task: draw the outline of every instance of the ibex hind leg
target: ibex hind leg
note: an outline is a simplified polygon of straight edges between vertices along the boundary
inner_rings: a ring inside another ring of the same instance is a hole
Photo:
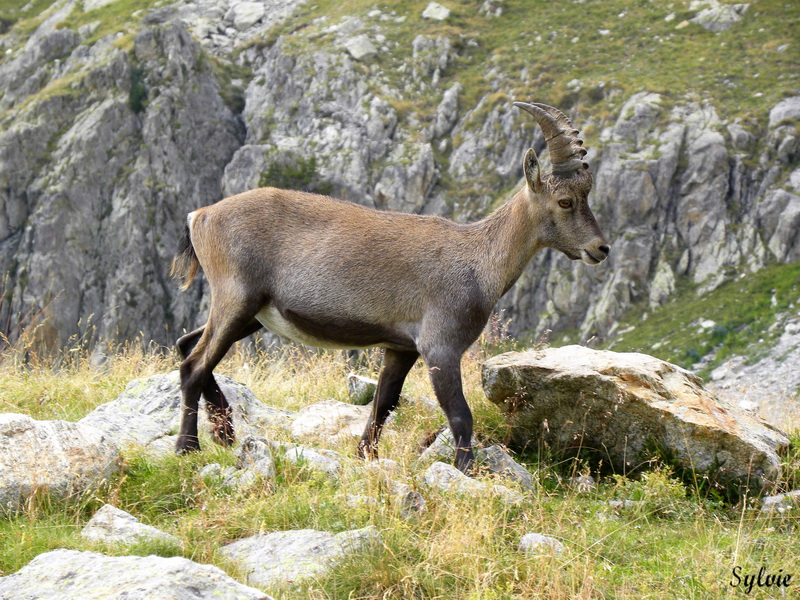
[[[373,408],[358,447],[358,455],[362,458],[377,458],[377,445],[382,428],[390,412],[396,408],[405,378],[419,356],[418,352],[402,352],[386,348],[384,354],[382,368],[379,378],[378,385],[373,403]]]
[[[202,395],[206,401],[206,406],[209,419],[212,425],[213,438],[220,445],[229,446],[236,440],[232,420],[232,413],[231,408],[213,373],[202,390]],[[203,326],[181,337],[177,342],[177,346],[183,360],[185,360],[197,344],[205,329]],[[261,324],[254,319],[245,331],[240,339],[247,337],[262,328]]]
[[[175,452],[182,453],[199,449],[197,422],[198,402],[201,394],[205,397],[216,442],[226,445],[231,444],[235,438],[231,416],[231,409],[213,374],[213,370],[234,343],[258,330],[262,326],[252,317],[256,309],[249,311],[241,310],[227,317],[214,312],[212,301],[212,312],[206,325],[182,337],[178,342],[179,350],[184,358],[180,368],[183,401],[180,429]]]

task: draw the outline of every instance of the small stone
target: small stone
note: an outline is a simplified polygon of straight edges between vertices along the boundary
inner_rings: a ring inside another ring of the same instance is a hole
[[[450,15],[450,10],[441,4],[434,2],[430,2],[422,13],[423,18],[441,21],[447,19]]]
[[[495,484],[490,487],[494,495],[499,497],[506,505],[512,505],[521,504],[524,500],[524,495],[517,491],[502,485]]]
[[[795,490],[790,492],[771,496],[763,497],[761,512],[770,512],[774,511],[782,514],[787,511],[800,507],[800,490]]]
[[[291,425],[291,435],[298,440],[315,439],[321,438],[330,440],[345,437],[360,437],[365,427],[371,410],[370,406],[358,406],[329,399],[304,407],[297,415]]]
[[[454,492],[462,494],[472,494],[479,493],[485,490],[486,486],[482,483],[472,479],[454,467],[442,462],[436,462],[425,471],[423,476],[423,480],[426,486],[446,492]]]
[[[131,514],[105,503],[91,518],[81,532],[81,536],[88,540],[96,542],[131,544],[145,540],[163,542],[180,546],[181,541],[171,535],[156,528],[142,523]]]
[[[744,14],[750,6],[746,3],[742,4],[720,4],[714,0],[709,8],[703,9],[694,17],[690,21],[701,25],[704,29],[715,32],[726,31],[742,20]]]
[[[232,5],[225,17],[227,21],[233,22],[235,28],[240,31],[244,31],[262,19],[266,13],[266,9],[264,4],[260,2],[240,2]]]
[[[256,535],[232,543],[222,548],[221,553],[242,568],[246,573],[248,583],[266,588],[324,576],[341,561],[352,554],[363,551],[381,538],[372,525],[361,529],[346,531],[336,534],[308,529],[276,532],[264,535]]]
[[[373,379],[358,375],[354,373],[350,373],[347,377],[348,392],[351,403],[357,405],[365,405],[372,401],[378,382]]]
[[[564,545],[558,539],[540,534],[536,533],[527,533],[520,539],[519,549],[527,555],[560,554],[564,552]]]
[[[437,435],[434,441],[422,453],[420,458],[424,461],[433,460],[453,461],[455,458],[455,442],[450,428],[445,428]],[[475,448],[476,442],[473,436],[472,445]]]
[[[596,487],[596,483],[594,478],[590,475],[581,475],[573,477],[569,480],[570,486],[574,488],[577,492],[586,492],[593,491]]]
[[[344,41],[344,47],[355,60],[361,60],[370,56],[377,54],[377,49],[366,34],[362,34]]]
[[[200,478],[206,481],[221,481],[223,476],[223,471],[221,465],[218,463],[211,463],[206,465],[200,470],[198,474]]]
[[[255,475],[267,480],[272,480],[275,476],[275,467],[270,445],[268,441],[262,438],[258,438],[253,436],[248,436],[243,439],[237,453],[237,467],[251,472]]]
[[[488,468],[491,472],[508,478],[517,483],[527,490],[533,489],[533,477],[529,471],[523,466],[518,463],[501,447],[496,445],[476,450],[476,458],[480,466]]]
[[[426,502],[420,493],[414,490],[407,484],[401,482],[389,481],[389,487],[394,503],[399,505],[401,514],[406,517],[410,516],[416,513],[420,513],[426,511]]]
[[[303,464],[308,468],[314,471],[320,472],[333,479],[338,479],[342,469],[341,463],[336,459],[326,455],[319,451],[306,447],[299,446],[291,449],[286,452],[284,456],[288,461],[294,464]]]

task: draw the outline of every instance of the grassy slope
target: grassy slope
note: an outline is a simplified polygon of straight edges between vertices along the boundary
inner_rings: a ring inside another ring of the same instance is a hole
[[[279,598],[463,598],[468,599],[717,597],[725,593],[734,564],[753,572],[761,564],[790,573],[800,549],[796,516],[764,516],[750,508],[749,499],[731,507],[719,502],[711,491],[687,488],[662,467],[637,482],[607,475],[595,492],[579,493],[562,482],[570,475],[590,468],[579,462],[558,462],[546,452],[522,457],[539,482],[520,507],[503,507],[494,497],[461,498],[425,492],[429,511],[414,518],[403,518],[384,494],[377,479],[355,477],[352,463],[339,484],[328,483],[293,465],[280,464],[274,485],[242,493],[217,488],[199,479],[198,470],[210,462],[233,463],[232,453],[205,441],[204,452],[188,457],[149,458],[134,450],[126,452],[122,472],[102,488],[66,504],[39,495],[16,515],[0,521],[0,572],[7,574],[20,568],[38,553],[61,547],[98,550],[113,554],[181,555],[218,565],[240,580],[242,575],[219,555],[219,546],[243,536],[285,529],[313,528],[337,531],[373,524],[381,531],[383,546],[340,567],[330,576],[295,590],[267,590]],[[80,352],[54,370],[47,361],[21,366],[9,352],[0,366],[0,412],[24,412],[39,418],[78,418],[98,404],[113,399],[130,379],[175,368],[174,357],[130,349],[119,351],[103,373],[92,370]],[[237,352],[219,368],[251,386],[262,401],[292,410],[330,396],[344,400],[347,364],[338,353],[310,354],[292,348],[277,360]],[[185,549],[153,544],[108,548],[84,542],[78,533],[93,512],[107,501],[182,539]],[[404,404],[382,440],[382,455],[398,461],[402,471],[416,483],[423,467],[417,464],[415,445],[422,435],[444,422],[440,414]],[[466,392],[476,414],[477,436],[490,442],[504,439],[500,415],[480,391],[479,364],[485,354],[477,347],[464,361]],[[520,537],[531,530],[563,539],[567,552],[557,557],[526,558],[516,550]],[[412,397],[432,396],[424,368],[416,366],[404,391]],[[385,500],[378,506],[353,508],[341,496],[365,491]],[[611,497],[645,501],[640,507],[619,513],[605,503]],[[799,486],[800,455],[789,459],[786,486]],[[355,440],[332,447],[352,457]],[[285,432],[272,431],[270,437],[284,439]]]
[[[630,94],[642,90],[658,92],[675,101],[691,98],[711,101],[725,120],[756,118],[762,121],[775,102],[800,90],[800,73],[796,68],[797,27],[800,22],[800,5],[782,0],[757,0],[751,3],[743,21],[728,31],[714,34],[693,23],[679,29],[678,25],[694,15],[687,0],[661,4],[644,0],[590,0],[583,2],[544,2],[532,4],[523,0],[506,0],[502,16],[489,19],[479,14],[472,0],[450,0],[444,3],[453,10],[451,17],[442,23],[420,18],[427,1],[321,0],[301,8],[296,16],[258,42],[268,44],[281,34],[298,53],[333,42],[331,36],[306,37],[349,16],[359,16],[369,25],[377,24],[393,46],[362,66],[378,78],[399,82],[398,68],[407,63],[412,41],[418,34],[448,37],[459,55],[445,73],[441,88],[457,80],[465,87],[463,106],[474,106],[479,98],[493,91],[488,104],[529,97],[563,107],[581,103],[595,106],[590,113],[596,117],[609,117]],[[112,32],[132,33],[155,0],[119,0],[87,14],[76,8],[64,26],[76,29],[79,25],[100,21],[100,27],[85,43]],[[29,29],[52,0],[36,0],[22,12],[23,0],[0,0],[0,17],[16,23],[16,28]],[[402,115],[429,116],[436,103],[431,93],[415,93],[400,85],[404,97],[387,98],[403,107]],[[375,9],[405,17],[402,23],[367,18],[367,13]],[[493,90],[488,71],[494,68],[504,80],[499,90]],[[578,88],[566,85],[574,79],[582,81]],[[586,131],[589,143],[598,132]]]
[[[504,13],[497,19],[478,15],[475,1],[453,0],[444,3],[453,10],[450,18],[441,23],[420,18],[426,2],[352,0],[346,3],[320,0],[279,31],[284,34],[300,30],[303,37],[347,16],[364,16],[374,8],[406,17],[404,23],[379,22],[383,33],[398,46],[377,56],[378,74],[392,78],[396,69],[407,61],[412,41],[418,34],[448,37],[460,56],[445,74],[444,88],[449,79],[461,81],[465,88],[465,106],[473,106],[490,88],[487,71],[493,67],[508,80],[492,101],[505,102],[512,98],[534,98],[557,105],[571,105],[579,100],[592,105],[603,99],[597,116],[609,116],[631,93],[644,90],[658,92],[675,101],[691,98],[711,101],[725,119],[756,117],[762,120],[774,103],[800,89],[800,75],[796,67],[796,28],[800,20],[800,6],[780,0],[758,0],[752,3],[743,21],[728,31],[714,34],[695,24],[678,26],[698,12],[689,10],[689,2],[657,3],[645,1],[591,0],[584,2],[530,2],[511,0],[503,3]],[[416,98],[404,98],[416,109],[431,101],[428,93]],[[582,82],[581,91],[574,91],[566,85],[575,78]],[[607,97],[613,89],[623,91],[616,99]],[[327,16],[327,22],[314,22],[320,16]],[[525,79],[521,75],[524,68],[529,72]]]
[[[753,362],[762,357],[782,331],[781,323],[789,315],[796,314],[800,305],[800,263],[772,265],[756,273],[746,273],[711,292],[698,295],[694,286],[686,281],[679,285],[677,293],[664,305],[652,310],[645,305],[634,307],[620,322],[619,333],[606,345],[610,350],[643,352],[691,369],[702,357],[713,356],[705,365],[701,373],[704,377],[717,365],[734,355],[746,356]],[[563,338],[556,343],[569,341]]]

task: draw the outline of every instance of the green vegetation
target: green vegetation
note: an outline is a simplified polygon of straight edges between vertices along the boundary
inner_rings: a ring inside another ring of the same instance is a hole
[[[260,177],[258,187],[265,187],[270,186],[285,189],[294,189],[308,191],[323,194],[329,194],[332,187],[330,183],[320,182],[318,178],[316,157],[305,158],[299,155],[291,154],[284,154],[278,159],[272,160]]]
[[[742,498],[737,505],[727,505],[703,488],[684,484],[665,466],[656,466],[636,480],[612,474],[601,478],[596,490],[581,493],[567,483],[569,476],[597,471],[585,461],[556,459],[546,449],[521,457],[538,483],[519,506],[505,506],[492,496],[462,497],[423,491],[428,511],[408,518],[392,502],[377,475],[357,475],[357,461],[349,459],[338,484],[320,478],[300,466],[278,461],[276,480],[244,492],[218,486],[199,477],[199,470],[208,463],[233,464],[233,452],[203,439],[203,451],[189,456],[154,458],[133,448],[125,452],[121,471],[99,489],[65,502],[38,493],[16,514],[0,519],[0,574],[15,572],[38,554],[56,548],[89,549],[115,555],[132,554],[183,555],[196,561],[214,564],[243,581],[242,574],[218,552],[228,542],[258,533],[301,528],[341,531],[373,524],[383,539],[379,547],[349,560],[327,577],[292,588],[265,590],[279,599],[514,599],[584,597],[589,598],[716,598],[727,592],[735,564],[752,573],[763,564],[792,573],[800,547],[797,516],[760,513],[755,498]],[[175,369],[176,357],[132,345],[114,352],[101,373],[92,367],[84,350],[47,358],[7,348],[0,363],[0,412],[25,412],[37,418],[76,419],[119,394],[130,379]],[[240,347],[219,368],[240,380],[270,405],[292,409],[329,397],[345,399],[345,376],[350,367],[342,354],[289,348],[271,356]],[[183,547],[145,542],[130,546],[108,546],[84,541],[79,534],[86,521],[106,501],[181,539]],[[402,403],[382,442],[381,455],[396,460],[411,486],[419,487],[418,439],[444,422],[441,413],[422,410],[417,403]],[[489,340],[484,340],[464,358],[465,389],[476,414],[477,436],[486,442],[503,441],[502,416],[480,391],[479,365]],[[561,556],[526,557],[517,548],[521,536],[531,531],[556,536],[567,548]],[[413,369],[404,391],[409,397],[432,396],[425,369],[420,364]],[[800,455],[795,451],[786,458],[784,482],[772,492],[800,485]],[[365,493],[381,500],[375,505],[350,506],[344,495]],[[350,458],[355,441],[345,441],[329,446]],[[378,355],[369,355],[363,364],[366,371],[375,374]],[[625,509],[611,507],[610,500],[637,501]],[[267,433],[272,439],[288,439],[278,428]]]
[[[6,33],[13,26],[21,20],[30,19],[36,19],[53,4],[55,0],[0,0],[0,34]]]
[[[711,292],[699,294],[693,285],[684,282],[678,293],[664,305],[654,310],[642,306],[634,307],[620,322],[621,335],[609,343],[608,348],[617,351],[631,351],[647,353],[676,364],[689,368],[712,352],[714,358],[707,363],[701,375],[705,375],[731,355],[745,355],[755,362],[782,332],[781,322],[790,311],[796,313],[800,304],[800,263],[773,265],[754,273],[746,273]]]
[[[80,3],[75,7],[69,17],[59,26],[77,30],[80,26],[97,23],[98,25],[94,32],[83,43],[92,44],[104,36],[113,33],[121,33],[133,36],[139,28],[142,18],[156,5],[158,0],[115,0],[105,5],[92,11],[84,12]]]
[[[215,77],[220,87],[220,94],[224,102],[233,113],[240,114],[244,109],[245,104],[244,91],[253,76],[252,72],[248,67],[237,64],[233,62],[223,61],[216,57],[209,57],[202,55],[204,60],[208,60]]]
[[[644,90],[661,93],[670,101],[689,99],[711,102],[726,119],[756,117],[763,120],[766,111],[785,96],[796,93],[800,82],[791,46],[796,44],[796,26],[800,17],[800,5],[779,0],[755,0],[741,21],[728,31],[713,33],[694,23],[683,24],[698,11],[689,11],[689,0],[670,3],[607,1],[537,3],[535,7],[523,0],[507,0],[500,17],[488,18],[479,14],[473,1],[453,0],[445,3],[453,12],[446,21],[438,22],[420,18],[428,1],[385,0],[379,3],[363,0],[341,3],[334,0],[320,0],[272,34],[302,38],[351,15],[370,21],[365,15],[374,8],[406,18],[402,23],[380,22],[381,32],[389,39],[390,49],[371,60],[379,77],[387,78],[401,89],[404,95],[386,99],[392,102],[411,102],[402,113],[429,116],[435,107],[433,94],[415,92],[401,83],[415,36],[446,37],[458,54],[442,75],[441,89],[457,80],[465,87],[463,105],[473,107],[480,98],[494,91],[497,101],[534,97],[558,106],[598,105],[592,112],[599,118],[610,116],[631,93]],[[506,78],[500,90],[494,89],[486,71],[494,69]],[[297,52],[308,51],[308,45],[297,39]],[[480,110],[473,115],[477,123],[481,120]],[[571,80],[581,83],[568,87]],[[314,21],[325,15],[327,21]]]
[[[143,69],[139,67],[133,67],[131,70],[131,85],[129,93],[129,106],[136,114],[143,112],[146,106],[147,96],[147,90],[145,84],[145,73]]]

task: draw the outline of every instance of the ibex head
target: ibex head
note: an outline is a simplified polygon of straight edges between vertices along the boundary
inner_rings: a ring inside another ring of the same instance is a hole
[[[593,182],[587,163],[583,161],[586,150],[570,120],[559,110],[545,104],[514,102],[514,105],[532,114],[544,133],[552,165],[552,173],[542,176],[539,162],[533,149],[527,150],[523,165],[531,207],[539,214],[542,225],[542,240],[545,245],[559,250],[573,260],[581,260],[593,266],[604,260],[611,250],[588,205],[587,198]]]

